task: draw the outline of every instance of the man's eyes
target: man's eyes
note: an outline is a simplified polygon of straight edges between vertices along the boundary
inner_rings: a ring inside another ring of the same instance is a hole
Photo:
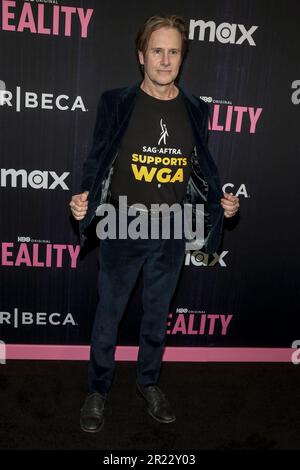
[[[170,53],[172,55],[176,55],[180,52],[177,50],[171,50]],[[155,54],[159,54],[163,51],[160,49],[155,49],[154,52]]]

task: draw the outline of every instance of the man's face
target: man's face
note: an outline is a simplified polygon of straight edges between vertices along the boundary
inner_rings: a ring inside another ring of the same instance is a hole
[[[178,74],[182,60],[182,38],[180,33],[176,29],[164,27],[153,32],[150,37],[147,50],[145,54],[139,51],[139,58],[140,64],[144,65],[145,80],[149,80],[154,84],[163,86],[173,83]]]

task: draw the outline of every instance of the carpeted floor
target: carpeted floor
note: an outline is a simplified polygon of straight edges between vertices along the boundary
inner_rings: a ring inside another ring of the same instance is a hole
[[[171,450],[182,449],[225,450],[300,449],[300,366],[289,364],[264,364],[164,363],[159,384],[175,408],[178,420],[168,426],[154,421],[147,413],[143,403],[135,396],[135,362],[117,362],[115,381],[107,399],[104,427],[100,433],[88,434],[81,431],[79,425],[79,410],[86,393],[87,362],[31,361],[10,361],[5,365],[0,365],[0,449],[116,449]]]

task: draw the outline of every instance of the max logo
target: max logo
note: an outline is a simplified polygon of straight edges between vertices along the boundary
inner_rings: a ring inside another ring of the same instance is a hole
[[[6,346],[4,342],[0,340],[0,364],[6,364]]]
[[[291,360],[293,364],[298,365],[300,362],[300,340],[294,340],[291,346],[292,349],[296,348],[296,350],[292,353]]]

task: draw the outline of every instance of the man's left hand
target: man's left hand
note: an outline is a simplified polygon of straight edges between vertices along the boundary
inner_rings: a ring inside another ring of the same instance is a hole
[[[239,202],[239,198],[231,193],[229,194],[224,192],[224,196],[225,197],[221,198],[221,206],[223,207],[224,211],[224,216],[227,218],[233,217],[237,212],[238,211],[240,206]]]

